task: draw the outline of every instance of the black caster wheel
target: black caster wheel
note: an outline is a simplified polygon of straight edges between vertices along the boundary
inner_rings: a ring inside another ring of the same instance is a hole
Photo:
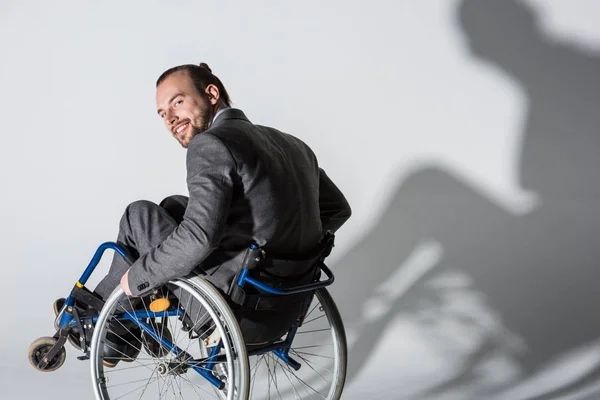
[[[29,362],[36,370],[44,372],[51,372],[56,370],[62,366],[66,358],[66,351],[63,346],[53,359],[49,361],[45,367],[40,367],[39,365],[41,361],[45,359],[46,355],[58,340],[52,337],[41,337],[34,341],[29,348]]]

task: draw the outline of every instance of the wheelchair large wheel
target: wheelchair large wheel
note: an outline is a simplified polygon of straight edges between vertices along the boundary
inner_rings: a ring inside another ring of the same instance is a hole
[[[347,360],[347,348],[345,332],[340,314],[332,298],[325,288],[317,290],[309,307],[301,327],[297,330],[288,354],[293,359],[299,363],[300,368],[296,370],[273,352],[256,355],[250,355],[250,399],[317,399],[336,400],[340,398],[345,383]],[[253,354],[251,344],[249,346],[249,354]]]
[[[157,297],[171,299],[168,308],[155,312],[147,298],[141,299],[127,297],[120,288],[116,289],[106,302],[97,320],[90,348],[91,374],[95,397],[102,400],[131,399],[247,399],[249,387],[249,373],[247,353],[239,327],[233,314],[226,301],[212,285],[200,277],[173,280],[167,287],[159,289]]]

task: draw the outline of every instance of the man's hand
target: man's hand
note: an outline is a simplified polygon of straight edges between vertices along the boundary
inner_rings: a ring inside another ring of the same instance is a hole
[[[120,281],[120,286],[127,296],[131,296],[132,294],[129,287],[128,282],[128,275],[129,269],[122,277]]]

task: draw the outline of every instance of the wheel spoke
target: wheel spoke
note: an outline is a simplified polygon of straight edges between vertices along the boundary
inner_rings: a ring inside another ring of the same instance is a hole
[[[186,278],[170,282],[174,289],[163,287],[154,293],[158,296],[171,300],[174,308],[182,311],[171,315],[150,312],[147,299],[141,301],[127,297],[120,291],[116,291],[107,300],[97,320],[93,343],[90,353],[94,362],[92,372],[96,396],[102,400],[174,398],[178,399],[199,398],[220,398],[230,391],[230,396],[246,396],[249,388],[249,371],[245,346],[236,319],[226,301],[211,284],[199,278]],[[216,361],[208,358],[202,338],[215,330],[221,333],[221,347]],[[142,321],[155,332],[151,334],[142,328],[128,323],[130,319],[140,325]],[[222,391],[216,391],[214,376],[226,385]],[[114,368],[105,368],[103,360],[118,363]],[[172,343],[176,351],[169,350],[163,341]],[[133,313],[143,313],[149,316],[138,319]],[[184,320],[190,331],[184,331]],[[124,361],[130,361],[134,365],[124,365]],[[207,380],[200,372],[209,377],[212,381]]]

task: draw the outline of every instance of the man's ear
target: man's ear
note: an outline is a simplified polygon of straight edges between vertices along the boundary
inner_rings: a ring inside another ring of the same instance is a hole
[[[212,106],[219,102],[220,96],[219,90],[216,85],[212,84],[210,84],[206,87],[205,91]]]

